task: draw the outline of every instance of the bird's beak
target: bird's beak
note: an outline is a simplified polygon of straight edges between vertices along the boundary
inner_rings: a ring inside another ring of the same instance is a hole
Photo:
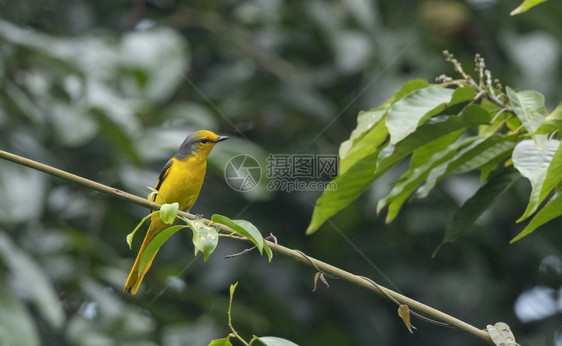
[[[219,136],[219,138],[214,142],[216,143],[226,140],[230,137],[227,136]]]

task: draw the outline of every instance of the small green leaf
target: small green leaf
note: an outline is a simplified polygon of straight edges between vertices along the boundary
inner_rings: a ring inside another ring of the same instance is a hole
[[[330,217],[334,215],[354,200],[358,198],[360,194],[364,192],[377,177],[372,173],[376,170],[378,151],[375,151],[357,162],[353,167],[333,180],[337,187],[335,190],[325,190],[317,201],[313,211],[312,218],[305,234],[312,234]]]
[[[298,346],[298,345],[288,340],[282,338],[270,336],[266,336],[264,337],[259,337],[258,340],[267,346]]]
[[[562,181],[562,145],[559,145],[548,167],[542,188],[541,189],[539,197],[539,204],[543,201],[551,191],[554,188],[559,185]]]
[[[525,140],[520,142],[516,145],[512,155],[513,164],[520,173],[530,181],[532,188],[528,205],[523,215],[516,222],[521,222],[527,218],[536,211],[542,201],[546,196],[546,194],[541,194],[546,177],[548,169],[559,146],[560,141],[556,140],[551,140],[546,142],[539,150],[532,140]]]
[[[238,282],[235,283],[230,285],[229,291],[230,295],[230,304],[232,304],[233,296],[236,288],[238,284]]]
[[[485,181],[492,172],[496,170],[498,166],[498,162],[502,160],[500,159],[496,159],[498,160],[491,160],[487,163],[481,166],[480,169],[480,181]]]
[[[454,242],[464,233],[470,230],[480,215],[489,209],[492,204],[520,178],[519,172],[511,166],[500,172],[491,179],[484,185],[458,209],[452,219],[447,226],[443,240],[433,254],[433,258],[438,251],[445,243]]]
[[[541,3],[548,1],[546,0],[524,0],[519,6],[510,12],[511,17],[512,16],[523,13],[540,4]]]
[[[509,87],[506,87],[506,91],[511,104],[517,116],[527,131],[533,138],[538,147],[542,146],[546,140],[546,136],[535,134],[543,122],[547,115],[547,111],[544,105],[544,96],[537,91],[531,90],[516,92]]]
[[[177,226],[172,226],[164,230],[154,237],[149,244],[141,256],[138,273],[141,274],[144,268],[149,261],[156,253],[160,248],[168,239],[168,238],[181,229],[185,227],[184,225],[175,225]]]
[[[268,257],[268,261],[271,262],[273,257],[273,253],[271,249],[265,240],[264,239],[263,246],[265,252]]]
[[[229,227],[247,238],[254,243],[258,249],[261,255],[263,253],[264,241],[263,237],[259,231],[254,225],[249,222],[245,220],[232,220],[225,216],[217,214],[213,214],[211,218],[213,222],[219,223]]]
[[[471,86],[467,86],[465,87],[460,87],[454,90],[453,94],[450,101],[447,105],[448,107],[465,102],[466,102],[470,101],[474,99],[476,95],[476,91],[475,87]]]
[[[130,249],[132,249],[132,243],[134,236],[136,233],[147,219],[151,217],[153,214],[159,212],[157,211],[151,213],[142,219],[132,232],[127,235],[126,237],[126,241],[129,246]]]
[[[349,139],[345,141],[340,145],[339,152],[340,160],[343,160],[347,156],[350,149],[355,146],[355,144],[358,140],[362,139],[365,134],[371,130],[374,125],[378,124],[383,117],[386,113],[388,106],[380,106],[380,107],[367,111],[360,111],[357,120],[357,124],[356,128],[352,131]]]
[[[506,122],[508,117],[512,114],[505,111],[500,114],[496,114],[493,119],[495,120],[489,124],[481,125],[478,128],[478,135],[483,137],[486,136],[490,136],[497,133],[501,133],[501,129],[506,126],[505,122]]]
[[[410,167],[409,171],[416,167],[423,165],[433,156],[437,153],[444,150],[457,140],[464,131],[461,129],[438,138],[422,146],[414,151],[410,159]]]
[[[340,154],[339,174],[345,174],[347,170],[357,163],[357,162],[378,149],[386,139],[389,134],[384,121],[385,117],[380,118],[375,125],[360,138],[355,141],[352,147],[348,149],[346,156],[342,158]]]
[[[209,346],[232,346],[232,344],[230,341],[230,337],[226,337],[226,338],[212,340],[209,344]]]
[[[468,151],[462,155],[448,167],[447,175],[457,175],[466,173],[479,168],[491,161],[496,162],[500,159],[510,156],[515,146],[516,135],[507,137],[494,135],[487,138],[483,143]]]
[[[547,116],[542,123],[535,133],[538,134],[547,134],[552,132],[562,130],[562,101],[554,110],[554,111]]]
[[[520,128],[522,124],[519,118],[515,116],[516,117],[511,117],[507,119],[506,124],[507,128],[512,131],[516,131]]]
[[[178,211],[179,207],[179,203],[175,202],[176,203],[167,204],[163,204],[160,209],[160,217],[163,222],[167,224],[173,224],[177,216]]]
[[[384,104],[394,103],[415,90],[426,88],[430,86],[429,82],[423,79],[413,79],[415,80],[410,80],[403,84],[400,90],[396,91],[393,97]]]
[[[244,230],[246,231],[245,237],[246,236],[247,238],[249,234],[249,239],[251,239],[257,247],[260,252],[260,254],[262,253],[264,241],[262,236],[258,229],[251,223],[249,221],[243,220],[231,220],[239,226]]]
[[[192,241],[194,245],[195,251],[195,256],[200,251],[204,254],[204,259],[206,262],[208,258],[216,248],[218,244],[219,235],[217,229],[211,226],[208,226],[204,221],[200,220],[188,220],[188,226],[192,229],[193,233]]]
[[[485,138],[475,136],[463,139],[460,143],[456,143],[450,147],[454,150],[454,156],[450,157],[439,165],[433,168],[429,173],[425,182],[416,192],[416,198],[425,198],[438,182],[439,181],[448,174],[452,165],[462,159],[465,155],[473,150],[486,140]]]
[[[528,225],[515,237],[509,243],[514,243],[527,235],[531,233],[537,228],[542,225],[562,215],[562,191],[558,191],[545,205],[542,209],[538,211],[536,215],[532,218]]]
[[[155,200],[155,196],[159,196],[164,202],[165,204],[165,200],[161,193],[156,189],[152,187],[148,186],[147,187],[150,191],[151,189],[151,194],[150,192],[147,198],[149,201],[153,201]]]
[[[229,296],[228,315],[228,319],[229,325],[232,325],[232,319],[231,315],[233,299],[235,290],[238,284],[238,282],[235,283],[230,285],[230,290],[229,288],[230,293]]]
[[[454,92],[454,89],[435,87],[427,87],[427,88],[415,90],[404,97],[392,105],[388,111],[388,115],[386,121],[386,125],[390,134],[391,140],[391,144],[395,144],[399,142],[415,131],[421,123],[445,109],[446,104],[449,102]]]

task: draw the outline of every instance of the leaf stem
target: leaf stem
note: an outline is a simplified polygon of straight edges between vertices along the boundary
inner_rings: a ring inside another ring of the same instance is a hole
[[[236,331],[233,326],[232,322],[231,313],[233,298],[235,289],[238,283],[236,283],[230,286],[230,296],[228,310],[228,325],[233,333],[229,334],[232,335],[242,342],[245,346],[250,344],[244,340]]]

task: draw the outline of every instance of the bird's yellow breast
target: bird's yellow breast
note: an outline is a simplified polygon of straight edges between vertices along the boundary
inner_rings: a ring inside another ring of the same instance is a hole
[[[165,175],[159,189],[160,194],[164,197],[166,203],[179,203],[179,210],[188,210],[192,208],[198,196],[204,182],[206,169],[206,156],[194,154],[189,156],[182,160],[172,158],[172,163]],[[164,202],[158,195],[156,202],[162,204]]]

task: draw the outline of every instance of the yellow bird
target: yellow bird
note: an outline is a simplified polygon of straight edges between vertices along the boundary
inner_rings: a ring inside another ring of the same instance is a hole
[[[205,179],[207,160],[208,155],[217,142],[227,140],[228,136],[220,136],[210,131],[200,130],[189,135],[184,141],[177,152],[167,163],[160,174],[155,187],[159,194],[154,196],[153,201],[160,204],[177,202],[180,210],[190,210],[197,199]],[[140,258],[151,240],[170,225],[163,222],[157,213],[151,217],[150,225],[127,280],[124,289],[124,293],[135,294],[152,263],[156,254],[150,259],[140,275],[139,273]]]

